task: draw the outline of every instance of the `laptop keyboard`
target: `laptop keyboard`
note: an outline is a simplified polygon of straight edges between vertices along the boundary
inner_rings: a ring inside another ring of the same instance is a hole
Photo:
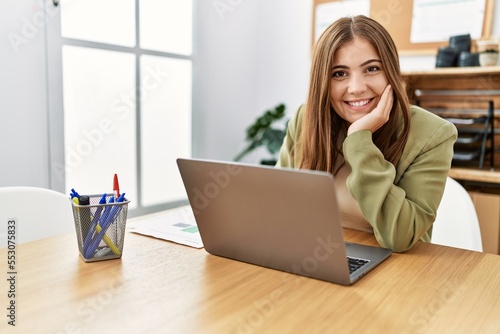
[[[347,257],[349,266],[349,270],[350,274],[351,274],[369,262],[368,260],[358,259],[360,258]]]

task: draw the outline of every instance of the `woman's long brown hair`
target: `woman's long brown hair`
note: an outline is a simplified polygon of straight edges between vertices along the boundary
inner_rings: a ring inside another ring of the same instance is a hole
[[[357,36],[363,38],[372,44],[379,54],[387,78],[393,89],[394,101],[388,122],[373,134],[374,144],[381,150],[386,160],[396,165],[400,158],[408,137],[410,126],[410,106],[407,94],[401,77],[398,53],[395,45],[389,34],[379,23],[367,17],[361,15],[353,17],[343,18],[335,22],[327,28],[316,43],[313,53],[311,68],[308,98],[306,103],[300,140],[301,148],[300,168],[326,171],[336,174],[341,165],[339,158],[343,156],[338,136],[347,133],[347,123],[334,110],[330,101],[330,85],[332,73],[332,64],[335,52],[341,47],[352,40]],[[403,130],[398,133],[398,124],[403,120]]]

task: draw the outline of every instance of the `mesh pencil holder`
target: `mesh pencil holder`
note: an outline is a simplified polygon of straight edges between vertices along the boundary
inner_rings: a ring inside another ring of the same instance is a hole
[[[72,206],[77,239],[80,254],[84,262],[89,262],[121,258],[123,251],[128,205],[129,201],[125,199],[123,202],[108,203],[113,194],[107,194],[103,195],[88,195],[88,204],[84,203],[81,195],[79,205],[72,201]],[[99,204],[105,199],[106,204]]]

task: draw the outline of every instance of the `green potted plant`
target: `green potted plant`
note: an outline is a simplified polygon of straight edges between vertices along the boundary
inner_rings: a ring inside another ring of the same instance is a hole
[[[282,121],[285,115],[285,104],[280,104],[272,109],[266,111],[259,117],[246,130],[246,139],[247,145],[234,159],[235,161],[239,161],[244,157],[258,148],[264,146],[271,157],[265,159],[261,159],[260,163],[266,165],[275,165],[277,161],[279,151],[286,133],[287,122],[281,122],[281,126],[277,125]]]

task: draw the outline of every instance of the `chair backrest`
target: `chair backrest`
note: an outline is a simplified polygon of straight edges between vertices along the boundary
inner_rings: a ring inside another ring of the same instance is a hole
[[[1,228],[0,237],[0,247],[6,247],[8,232],[7,226],[10,219],[15,219],[17,223],[16,234],[16,243],[18,244],[67,233],[75,232],[72,208],[69,196],[63,194],[49,189],[32,187],[0,187],[0,224]]]
[[[479,222],[474,205],[470,196],[462,185],[450,177],[448,177],[445,188],[444,194],[437,212],[437,216],[433,225],[432,238],[432,243],[477,251],[483,251]]]

